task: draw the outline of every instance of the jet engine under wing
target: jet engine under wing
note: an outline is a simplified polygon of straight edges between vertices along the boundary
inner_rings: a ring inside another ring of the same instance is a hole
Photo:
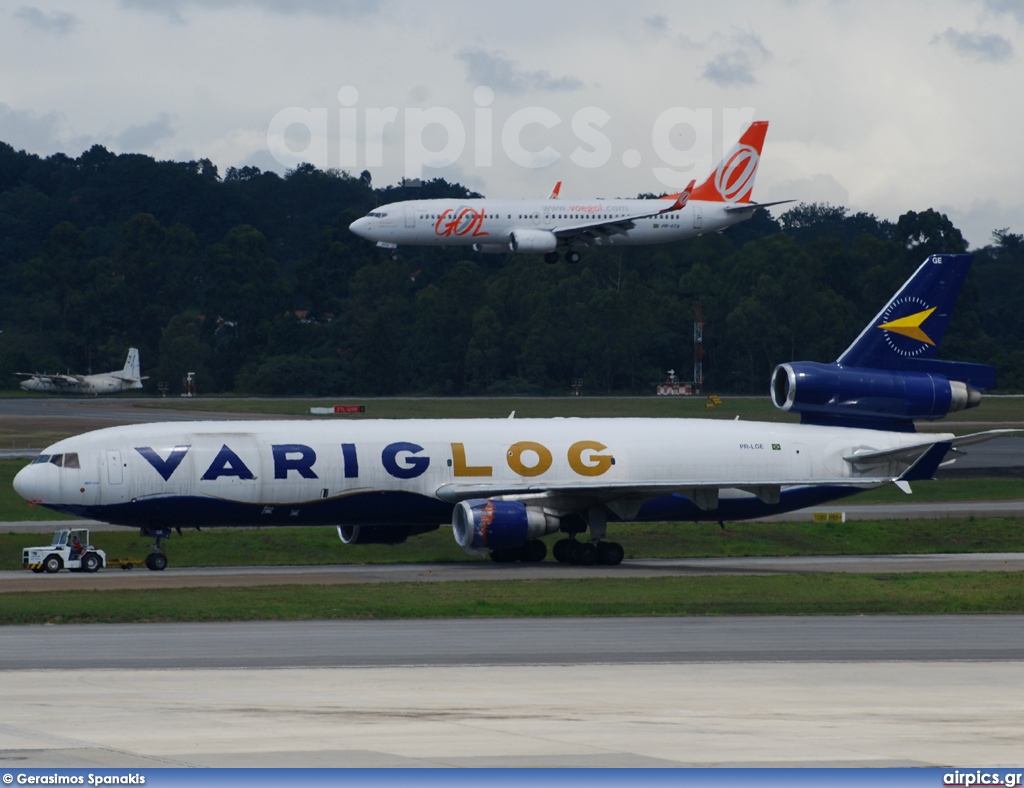
[[[637,220],[645,219],[680,210],[688,203],[690,194],[696,182],[692,180],[684,191],[674,195],[675,199],[665,207],[655,211],[647,211],[621,215],[611,218],[554,227],[552,232],[560,241],[588,243],[599,243],[611,236],[623,234],[635,228]]]

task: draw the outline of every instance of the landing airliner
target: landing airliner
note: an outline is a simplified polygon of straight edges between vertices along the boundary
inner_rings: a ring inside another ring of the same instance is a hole
[[[769,122],[757,120],[746,129],[739,141],[700,186],[691,181],[684,191],[657,199],[598,199],[575,201],[559,199],[560,181],[548,199],[522,200],[482,199],[437,199],[391,203],[378,208],[349,225],[352,232],[393,252],[401,245],[468,246],[481,253],[543,253],[546,263],[556,263],[562,248],[567,262],[576,263],[581,258],[577,246],[616,245],[645,245],[669,242],[717,231],[750,218],[757,208],[789,202],[755,203],[750,199]]]
[[[909,482],[930,478],[951,449],[987,440],[1009,430],[995,430],[957,437],[949,433],[916,433],[915,419],[936,419],[979,403],[980,391],[996,383],[992,366],[938,360],[935,356],[971,261],[970,255],[929,256],[835,363],[791,362],[775,368],[770,389],[775,406],[801,415],[801,424],[692,419],[534,419],[197,422],[133,425],[99,430],[56,442],[16,476],[13,486],[24,499],[60,512],[141,529],[157,538],[148,565],[157,570],[167,565],[159,540],[182,527],[277,525],[335,525],[344,543],[397,543],[450,522],[456,542],[469,552],[488,553],[495,561],[542,561],[548,549],[540,537],[560,532],[566,535],[553,545],[556,560],[584,565],[620,563],[624,549],[604,537],[610,521],[722,521],[762,517],[816,505],[892,482],[909,492]]]
[[[15,373],[19,376],[29,378],[19,384],[21,388],[28,391],[55,393],[90,394],[94,395],[116,393],[121,391],[139,389],[143,387],[142,381],[146,379],[140,372],[139,350],[130,347],[123,369],[110,372],[86,375],[28,373]]]

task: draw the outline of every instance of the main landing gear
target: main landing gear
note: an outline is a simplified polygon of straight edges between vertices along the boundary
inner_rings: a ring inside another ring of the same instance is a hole
[[[534,539],[526,542],[521,546],[506,548],[501,548],[490,551],[491,560],[497,563],[513,563],[519,561],[526,563],[542,562],[547,554],[547,545],[539,539]]]
[[[578,251],[570,249],[565,254],[565,258],[566,262],[573,264],[579,263],[581,256]],[[544,253],[544,261],[549,264],[557,263],[559,259],[559,254],[555,251]]]
[[[624,557],[624,550],[619,543],[603,541],[591,542],[579,542],[572,538],[564,538],[555,543],[553,550],[553,554],[557,562],[583,566],[603,565],[615,566],[621,563]]]

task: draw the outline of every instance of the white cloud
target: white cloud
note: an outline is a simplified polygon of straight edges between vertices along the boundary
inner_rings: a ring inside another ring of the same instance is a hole
[[[78,23],[78,18],[71,13],[59,12],[47,13],[33,6],[22,6],[14,12],[13,16],[25,21],[32,27],[43,32],[49,33],[66,34],[71,32]]]
[[[73,135],[66,117],[55,110],[41,115],[28,110],[18,110],[0,102],[0,139],[15,148],[42,155],[46,155],[56,152],[66,152],[70,155],[77,155],[77,148],[86,147],[88,140]]]
[[[467,79],[471,84],[486,86],[497,92],[513,96],[519,96],[534,91],[557,92],[576,90],[584,85],[581,81],[573,77],[554,77],[546,70],[524,70],[514,61],[498,53],[491,53],[476,47],[460,50],[455,57],[466,65]]]
[[[160,113],[155,120],[143,124],[130,126],[115,137],[116,142],[120,148],[128,152],[141,152],[152,148],[157,142],[174,137],[176,130],[171,116],[167,113]]]
[[[190,8],[198,12],[205,10],[231,10],[240,9],[263,10],[285,15],[308,14],[324,16],[352,17],[377,12],[380,4],[378,0],[121,0],[122,5],[127,8],[158,13],[180,22],[184,20],[183,10]]]
[[[751,33],[744,33],[729,37],[729,48],[716,54],[705,66],[701,76],[721,87],[753,85],[757,83],[756,70],[770,59],[771,55],[758,35]]]
[[[977,32],[962,32],[949,28],[942,33],[938,34],[932,39],[932,43],[941,43],[947,45],[964,58],[980,62],[1002,63],[1011,60],[1014,55],[1014,48],[1012,43],[1007,39],[997,34],[988,34]]]

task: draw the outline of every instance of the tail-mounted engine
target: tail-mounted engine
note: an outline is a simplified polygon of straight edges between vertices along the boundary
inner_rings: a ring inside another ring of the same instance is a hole
[[[472,553],[521,546],[526,542],[557,531],[560,526],[560,518],[537,507],[531,507],[517,501],[473,499],[461,502],[454,508],[452,524],[455,540],[465,550]]]
[[[982,398],[979,391],[958,380],[952,380],[936,372],[917,372],[848,367],[810,362],[780,364],[774,371],[771,383],[771,400],[779,409],[800,413],[803,423],[866,427],[913,432],[913,419],[935,420],[954,412],[977,406]]]

